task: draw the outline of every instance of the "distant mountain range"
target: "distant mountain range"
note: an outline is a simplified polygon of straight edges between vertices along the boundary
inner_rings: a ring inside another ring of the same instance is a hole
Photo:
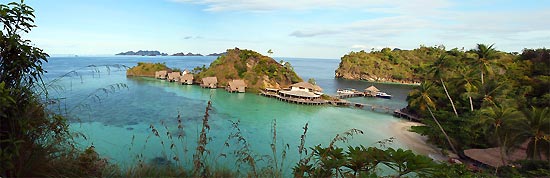
[[[227,53],[228,52],[224,52],[220,53],[213,53],[206,56],[217,56],[226,55]]]
[[[130,55],[147,56],[166,56],[169,54],[158,52],[160,51],[152,51],[144,50],[146,51],[140,50],[136,52],[132,51],[124,52],[122,52],[115,55]]]
[[[199,53],[195,54],[191,53],[190,52],[186,54],[182,52],[178,53],[177,53],[170,55],[173,56],[204,56],[201,54],[197,54]]]
[[[135,51],[122,52],[115,55],[128,55],[147,56],[168,56],[168,54],[166,53],[162,53],[158,51],[138,50],[140,51],[134,52]],[[178,53],[173,54],[170,56],[204,56],[204,55],[197,53],[198,54],[190,53],[190,52],[186,54],[182,52],[180,52]],[[227,54],[227,52],[223,52],[221,53],[215,53],[209,54],[206,56],[219,56]]]

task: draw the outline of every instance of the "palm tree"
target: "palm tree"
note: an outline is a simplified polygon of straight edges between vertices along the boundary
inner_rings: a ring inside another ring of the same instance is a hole
[[[452,99],[447,89],[444,81],[443,78],[447,73],[447,69],[453,65],[447,60],[446,55],[440,55],[438,59],[431,65],[430,64],[430,69],[429,73],[431,73],[434,77],[439,79],[448,98],[450,102],[454,112],[458,118],[458,114],[456,108]]]
[[[521,146],[527,142],[527,157],[531,159],[543,159],[542,154],[546,155],[547,159],[550,160],[550,107],[541,108],[537,108],[533,107],[530,109],[522,111],[525,116],[523,119],[514,124],[513,130],[516,134],[513,144],[510,148],[513,149]]]
[[[410,101],[410,105],[413,106],[417,106],[423,111],[428,110],[431,116],[442,132],[446,138],[450,146],[455,153],[458,153],[451,141],[449,137],[434,115],[431,109],[432,108],[436,109],[435,108],[435,104],[434,100],[430,97],[429,93],[431,92],[431,88],[434,84],[427,81],[420,83],[422,84],[408,94],[412,97]]]
[[[494,44],[488,46],[484,44],[477,44],[476,50],[475,48],[474,51],[477,54],[478,58],[474,63],[474,64],[479,66],[480,67],[481,75],[481,80],[482,86],[484,83],[484,75],[485,73],[490,74],[493,72],[491,66],[491,60],[497,57],[496,53],[497,54],[496,50],[493,48]]]
[[[266,52],[271,56],[273,53],[272,49],[270,49]]]
[[[462,86],[466,92],[462,95],[464,95],[469,98],[470,107],[470,111],[474,111],[473,99],[472,98],[477,95],[479,90],[478,86],[480,86],[480,81],[478,77],[474,77],[474,75],[478,75],[477,74],[475,70],[471,70],[464,68],[460,68],[457,76],[454,80],[457,86]]]
[[[500,133],[501,128],[509,132],[510,129],[507,128],[511,126],[510,123],[517,119],[521,118],[521,113],[514,108],[506,106],[498,105],[495,104],[494,106],[482,109],[481,112],[482,114],[478,123],[484,125],[489,133],[496,138],[498,146],[501,148],[501,158],[503,163],[505,163],[504,150],[504,146],[507,145],[507,140],[505,136],[504,143],[502,141],[502,133]],[[507,133],[503,134],[507,136]]]

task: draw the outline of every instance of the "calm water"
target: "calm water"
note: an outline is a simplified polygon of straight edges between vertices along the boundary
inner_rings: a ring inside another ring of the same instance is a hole
[[[234,141],[230,141],[230,147],[225,147],[224,143],[233,131],[232,123],[239,122],[240,132],[256,155],[271,155],[272,124],[276,121],[278,155],[280,160],[281,151],[287,143],[289,148],[284,167],[288,171],[299,158],[297,151],[304,125],[309,122],[306,145],[311,146],[319,144],[327,145],[334,136],[352,128],[361,129],[365,134],[355,136],[349,143],[343,144],[375,146],[377,141],[392,137],[389,127],[399,120],[387,114],[356,109],[326,106],[306,106],[291,104],[249,93],[228,93],[220,89],[215,90],[203,89],[197,86],[185,86],[154,79],[134,77],[126,78],[124,69],[100,67],[102,65],[118,65],[135,66],[139,61],[154,62],[165,62],[169,66],[184,69],[191,69],[196,66],[207,65],[216,57],[136,57],[113,56],[109,57],[52,57],[44,67],[48,72],[45,77],[50,81],[56,80],[51,86],[50,97],[60,99],[60,103],[52,107],[71,116],[71,129],[87,136],[78,140],[82,147],[93,145],[101,155],[122,166],[133,165],[140,159],[146,161],[158,157],[172,158],[176,155],[186,164],[194,152],[207,101],[211,99],[213,108],[210,112],[210,129],[208,136],[212,138],[207,148],[211,151],[209,159],[211,163],[228,167],[234,167],[233,150],[240,148]],[[338,67],[339,59],[304,59],[282,58],[292,64],[299,75],[306,80],[313,77],[327,94],[335,94],[336,89],[350,87],[361,90],[373,84],[366,82],[334,79],[334,70]],[[375,84],[376,87],[393,95],[393,100],[373,98],[359,98],[349,99],[355,102],[372,103],[397,108],[406,106],[405,98],[410,86],[386,84]],[[57,78],[73,70],[77,71],[57,81]],[[158,130],[159,138],[153,134],[151,126]],[[391,147],[404,147],[397,140]],[[178,114],[182,121],[182,128],[178,128]],[[86,67],[94,64],[99,67]],[[228,157],[219,157],[223,153]]]

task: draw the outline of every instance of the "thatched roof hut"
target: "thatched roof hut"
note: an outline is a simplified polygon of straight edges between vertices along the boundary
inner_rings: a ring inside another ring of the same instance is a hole
[[[187,84],[189,85],[193,84],[194,77],[193,74],[187,73],[185,74],[182,75],[184,76],[181,76],[179,81],[183,84]]]
[[[228,85],[226,89],[230,92],[241,92],[241,93],[245,92],[245,90],[247,86],[244,80],[233,80],[228,82]]]
[[[179,72],[171,72],[169,73],[168,74],[168,79],[171,83],[172,82],[178,81],[181,76],[181,73]]]
[[[371,85],[371,86],[367,88],[364,90],[366,94],[373,96],[375,96],[377,92],[381,91],[375,87]]]
[[[162,71],[156,71],[155,74],[155,78],[160,79],[166,79],[167,73],[168,72],[164,70]]]
[[[199,86],[206,88],[217,88],[217,82],[218,84],[217,77],[204,77],[206,78],[202,78],[202,84]]]
[[[290,85],[291,88],[295,90],[302,90],[306,89],[310,91],[311,92],[322,92],[323,90],[322,88],[317,85],[312,84],[307,82],[300,82],[298,83],[297,83]]]
[[[522,147],[512,151],[507,154],[505,153],[501,154],[502,148],[498,147],[483,149],[472,149],[464,150],[464,154],[471,159],[492,167],[499,167],[507,165],[515,161],[527,159],[526,148],[526,143]],[[547,156],[543,155],[543,160],[547,160]],[[501,157],[504,156],[504,159]]]
[[[185,69],[182,73],[182,76],[186,74],[190,74],[189,70]]]

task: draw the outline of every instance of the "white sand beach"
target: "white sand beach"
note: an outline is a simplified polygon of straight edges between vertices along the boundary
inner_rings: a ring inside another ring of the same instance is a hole
[[[418,134],[410,131],[411,126],[416,126],[423,125],[420,123],[403,120],[401,120],[391,125],[390,128],[395,137],[397,141],[401,143],[409,149],[418,154],[424,155],[429,157],[435,160],[441,161],[445,161],[449,158],[441,153],[440,149],[433,145],[426,142],[427,141],[427,137]]]

